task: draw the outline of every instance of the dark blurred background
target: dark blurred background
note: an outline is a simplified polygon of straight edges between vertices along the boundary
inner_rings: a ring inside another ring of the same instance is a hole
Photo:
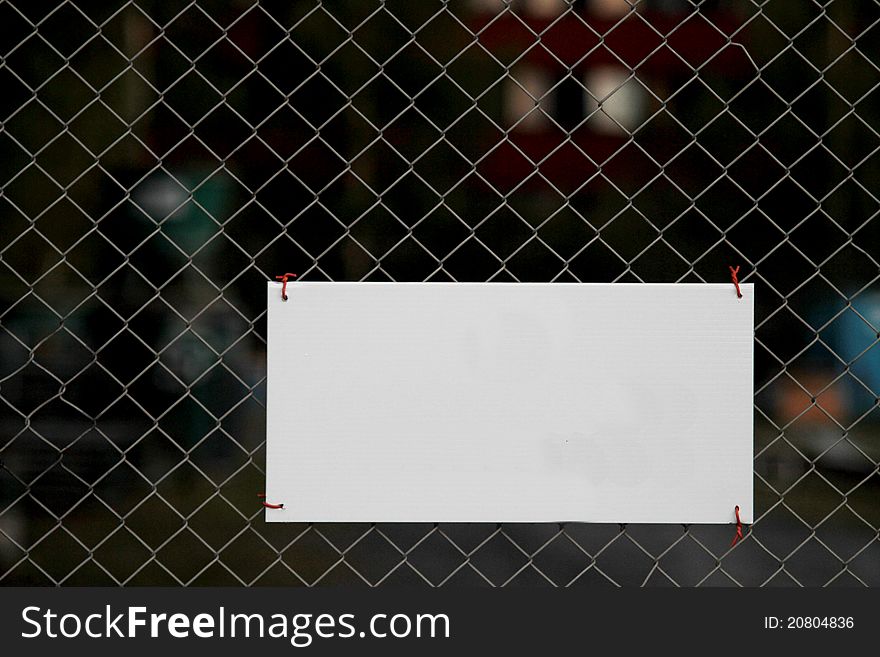
[[[74,3],[17,0],[0,2],[0,582],[6,584],[237,584],[880,585],[880,425],[876,411],[880,387],[880,224],[877,220],[880,129],[880,8],[876,2],[605,0],[274,2],[235,1]],[[601,525],[265,525],[257,495],[264,482],[265,281],[290,270],[307,280],[633,282],[725,282],[731,265],[756,286],[755,477],[757,520],[748,538],[730,551],[731,526]]]

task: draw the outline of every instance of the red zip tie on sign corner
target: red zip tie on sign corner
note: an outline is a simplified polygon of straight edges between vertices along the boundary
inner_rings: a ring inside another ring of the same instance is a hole
[[[286,292],[287,283],[289,278],[296,278],[297,275],[294,273],[286,273],[275,277],[277,281],[278,280],[282,282],[282,289],[281,294],[282,300],[286,302],[288,299]]]
[[[740,298],[743,296],[740,289],[738,278],[738,274],[741,267],[738,264],[736,267],[730,266],[729,267],[731,274],[731,278],[736,290],[737,297]]]
[[[283,509],[285,504],[274,504],[266,502],[265,499],[266,496],[265,493],[258,493],[256,497],[263,499],[262,505],[267,508],[272,509]]]
[[[739,505],[735,505],[736,527],[736,533],[731,544],[731,547],[735,546],[739,540],[743,540],[744,537],[743,532],[743,526],[740,517],[739,513],[740,509]]]

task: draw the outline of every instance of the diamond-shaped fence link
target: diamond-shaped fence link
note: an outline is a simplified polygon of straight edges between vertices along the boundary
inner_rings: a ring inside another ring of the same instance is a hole
[[[880,585],[880,285],[878,199],[880,172],[880,6],[872,1],[520,0],[385,2],[134,1],[89,3],[4,0],[0,4],[0,582],[6,584],[227,584],[726,585]],[[292,270],[304,280],[710,282],[729,280],[728,265],[741,265],[740,280],[756,283],[755,461],[756,522],[732,548],[733,525],[447,524],[265,524],[258,497],[264,479],[265,281]]]

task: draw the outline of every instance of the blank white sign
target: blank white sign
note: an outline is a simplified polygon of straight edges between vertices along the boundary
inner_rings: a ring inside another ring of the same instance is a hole
[[[730,523],[739,504],[743,522],[752,523],[754,286],[745,283],[739,300],[732,284],[532,284],[291,282],[283,303],[279,283],[268,286],[267,501],[285,506],[265,512],[269,522],[528,522],[561,521],[665,523]]]

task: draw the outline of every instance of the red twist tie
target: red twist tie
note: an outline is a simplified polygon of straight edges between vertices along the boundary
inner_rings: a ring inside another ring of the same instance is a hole
[[[265,507],[271,509],[283,509],[284,507],[283,503],[281,504],[273,504],[263,501],[262,504]],[[265,498],[265,493],[260,493],[256,496],[263,499]]]
[[[738,278],[738,274],[740,269],[739,265],[734,268],[733,266],[729,266],[732,281],[736,289],[737,297],[742,299],[742,292],[741,294]]]
[[[289,278],[296,278],[297,275],[294,273],[287,273],[280,276],[276,276],[276,280],[282,281],[282,290],[281,295],[283,301],[287,301],[288,297],[286,293],[286,289]]]
[[[742,523],[740,518],[739,511],[740,507],[737,505],[735,506],[736,524],[736,533],[731,544],[731,547],[735,546],[738,542],[744,538],[743,534],[743,530]]]

